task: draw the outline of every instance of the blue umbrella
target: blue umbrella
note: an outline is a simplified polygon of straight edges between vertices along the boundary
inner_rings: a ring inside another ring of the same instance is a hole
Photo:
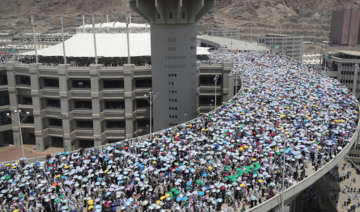
[[[219,202],[223,202],[223,199],[219,198],[218,197],[217,202],[221,203]]]
[[[40,163],[38,162],[36,162],[35,165],[40,165]]]
[[[189,186],[191,185],[191,182],[187,182],[186,185]]]
[[[117,204],[115,203],[111,203],[111,206],[115,206]]]
[[[67,151],[66,150],[65,155],[69,155],[69,151]]]
[[[116,205],[115,207],[112,207],[112,211],[116,211],[117,209]]]
[[[58,153],[56,154],[58,155],[62,155],[62,153],[60,152]]]
[[[49,163],[50,164],[54,163],[54,161],[52,160],[50,160]]]
[[[67,176],[62,176],[62,179],[67,179]]]
[[[99,181],[103,180],[103,178],[98,178],[97,181]]]
[[[34,195],[36,192],[35,191],[31,191],[30,195]]]
[[[197,194],[201,196],[205,194],[204,193],[203,191],[199,191],[201,192],[197,192],[199,193]]]
[[[206,175],[205,171],[202,175],[202,177],[207,177],[207,173]]]
[[[182,201],[186,201],[188,198],[189,197],[185,196],[182,198]]]
[[[180,202],[181,201],[181,197],[178,196],[176,199],[176,202]]]

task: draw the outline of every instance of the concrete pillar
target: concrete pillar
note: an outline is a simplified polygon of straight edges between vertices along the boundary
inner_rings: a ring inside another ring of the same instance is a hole
[[[39,65],[41,64],[29,64],[29,68],[31,87],[31,93],[33,106],[33,110],[31,115],[33,115],[34,119],[35,135],[36,145],[37,151],[42,152],[45,150],[45,143],[43,137],[43,123],[41,115],[41,98],[42,94],[40,89],[39,80]]]
[[[126,129],[125,134],[126,138],[133,138],[134,134],[134,120],[133,109],[133,86],[134,88],[133,83],[134,76],[133,72],[135,68],[133,64],[125,64],[123,68],[124,68],[123,73],[124,71],[124,88],[125,108],[125,121]]]
[[[197,43],[196,36],[197,29],[196,22],[210,10],[215,6],[215,0],[209,0],[195,1],[191,0],[173,1],[168,1],[148,0],[144,1],[130,0],[130,7],[151,24],[151,29],[152,81],[153,92],[160,93],[153,105],[154,123],[153,131],[155,131],[167,128],[172,124],[179,124],[184,122],[197,116],[196,109],[197,90],[196,83],[196,47]],[[172,102],[170,107],[169,98],[176,99],[176,102]],[[173,118],[169,121],[169,115],[174,115],[178,118]],[[178,76],[169,78],[169,74],[175,74]]]
[[[298,195],[295,200],[294,207],[295,208],[294,212],[302,212],[303,210],[303,191],[299,194]]]
[[[72,149],[71,136],[71,130],[70,121],[74,118],[69,114],[70,109],[69,100],[70,99],[68,91],[68,75],[67,68],[68,70],[68,65],[62,64],[58,66],[59,86],[59,91],[61,107],[61,114],[65,115],[68,118],[62,119],[62,127],[64,134],[64,145],[65,149],[67,146],[67,151],[70,151],[74,149]]]
[[[225,62],[221,65],[223,65],[222,72],[222,77],[221,92],[221,96],[223,97],[222,101],[225,102],[227,102],[231,97],[228,96],[229,90],[229,85],[228,87],[229,81],[229,75],[231,71],[232,67],[232,63],[230,62]],[[219,106],[220,105],[223,103],[219,102]]]
[[[13,119],[17,120],[17,114],[13,113],[13,111],[18,109],[18,101],[17,96],[16,81],[15,70],[15,66],[19,64],[19,62],[10,62],[6,63],[6,68],[8,83],[8,89],[10,106],[11,116]],[[20,137],[18,124],[13,120],[12,121],[12,129],[13,133],[14,145],[18,147],[21,146],[21,142]]]
[[[91,93],[92,101],[92,105],[93,117],[92,115],[93,121],[93,127],[94,145],[97,146],[103,145],[102,144],[105,139],[106,138],[102,138],[102,131],[100,115],[101,111],[100,100],[101,102],[102,97],[100,93],[100,82],[99,84],[101,66],[99,65],[91,65],[90,68]]]

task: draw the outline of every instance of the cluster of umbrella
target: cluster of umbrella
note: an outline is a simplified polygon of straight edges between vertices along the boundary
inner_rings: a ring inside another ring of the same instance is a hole
[[[9,207],[16,209],[25,203],[40,207],[50,208],[59,207],[65,211],[72,211],[84,207],[90,211],[114,211],[118,210],[143,211],[163,211],[170,208],[177,210],[188,207],[225,207],[224,202],[233,202],[244,208],[252,207],[262,201],[273,196],[280,190],[281,174],[285,174],[285,185],[288,187],[305,177],[306,165],[322,166],[331,160],[347,143],[356,129],[358,118],[357,99],[336,80],[322,76],[310,68],[295,61],[284,58],[274,52],[262,51],[252,51],[241,53],[235,53],[215,51],[210,56],[210,63],[229,60],[234,62],[233,74],[240,74],[242,78],[243,88],[237,95],[214,111],[204,115],[193,121],[146,136],[122,141],[99,148],[91,148],[72,153],[67,152],[49,156],[45,162],[30,164],[23,164],[19,162],[3,164],[0,176],[0,202],[7,202],[0,207]]]

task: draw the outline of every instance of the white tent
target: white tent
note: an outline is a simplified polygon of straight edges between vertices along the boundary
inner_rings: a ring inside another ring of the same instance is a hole
[[[97,33],[96,36],[97,53],[98,57],[127,57],[127,33]],[[93,34],[89,33],[80,33],[75,35],[71,38],[65,41],[65,51],[67,57],[95,57]],[[141,56],[151,56],[151,50],[150,33],[130,33],[130,54],[132,57]],[[62,42],[58,44],[45,49],[38,50],[38,55],[43,56],[63,56],[63,49]],[[205,55],[209,54],[208,48],[201,47],[197,47],[197,55]],[[22,53],[19,55],[35,55],[34,50],[29,52]]]

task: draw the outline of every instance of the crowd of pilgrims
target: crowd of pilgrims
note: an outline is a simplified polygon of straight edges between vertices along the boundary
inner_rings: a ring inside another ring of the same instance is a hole
[[[272,51],[255,51],[239,52],[213,51],[210,56],[208,63],[214,64],[225,60],[233,62],[232,74],[240,73],[243,85],[239,93],[214,111],[189,122],[145,136],[93,148],[47,156],[44,162],[31,163],[20,161],[0,164],[0,211],[109,211],[195,211],[245,211],[258,205],[277,194],[283,189],[291,187],[328,163],[346,146],[357,128],[358,118],[357,100],[349,91],[336,80],[324,76],[312,68]]]

